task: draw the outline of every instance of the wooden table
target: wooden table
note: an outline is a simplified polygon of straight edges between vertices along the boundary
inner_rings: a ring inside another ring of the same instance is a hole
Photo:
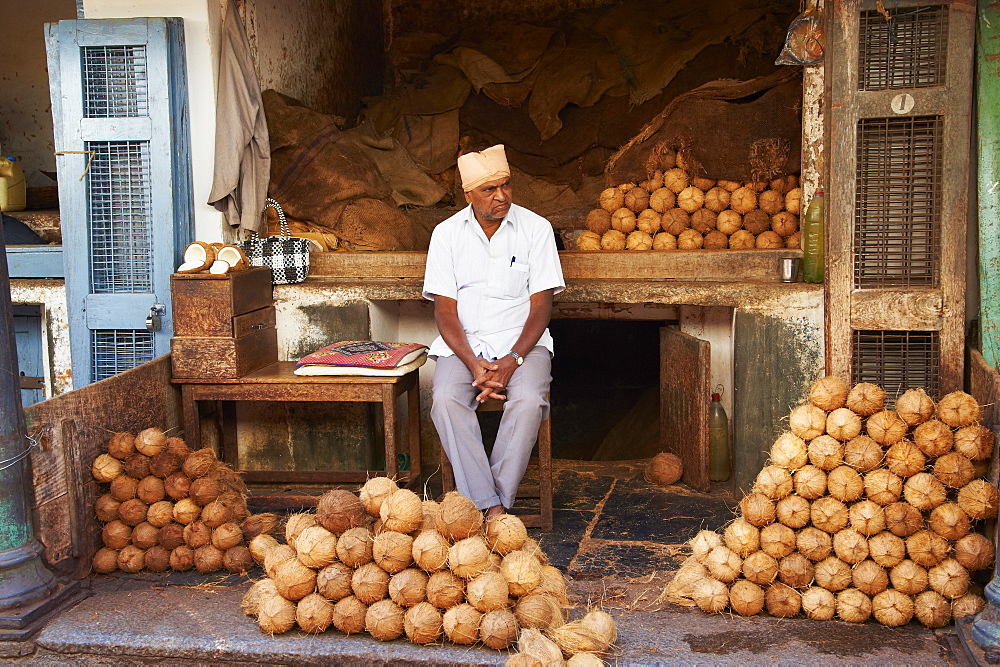
[[[275,362],[245,376],[234,379],[174,379],[173,383],[181,385],[185,439],[194,447],[201,447],[201,435],[198,401],[220,401],[222,410],[222,461],[237,471],[239,458],[236,434],[235,401],[266,401],[369,402],[381,404],[383,416],[385,471],[296,471],[258,470],[241,472],[243,478],[250,483],[297,483],[301,484],[365,482],[372,474],[384,474],[392,478],[397,477],[397,398],[405,392],[407,396],[407,434],[410,463],[406,478],[408,488],[417,486],[420,476],[420,420],[418,370],[396,377],[338,376],[300,376],[293,373],[296,362]]]

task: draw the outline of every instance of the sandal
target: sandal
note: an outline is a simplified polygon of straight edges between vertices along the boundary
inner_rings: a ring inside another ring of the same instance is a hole
[[[217,251],[212,245],[204,242],[196,241],[190,244],[184,251],[183,262],[176,270],[177,273],[197,273],[205,270],[212,266],[217,257]]]
[[[222,275],[226,274],[230,271],[243,270],[249,267],[249,262],[245,254],[239,247],[231,245],[224,245],[217,253],[216,259],[209,269],[209,273],[215,275]]]

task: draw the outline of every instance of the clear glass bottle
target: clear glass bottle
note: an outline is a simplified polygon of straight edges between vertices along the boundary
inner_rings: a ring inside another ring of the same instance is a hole
[[[824,194],[823,190],[817,190],[809,204],[803,222],[803,281],[810,283],[822,283],[824,279],[824,255],[825,237],[824,214]]]
[[[710,481],[721,482],[729,479],[731,472],[731,460],[729,440],[729,427],[727,415],[720,401],[721,393],[712,393],[709,416],[709,435]]]

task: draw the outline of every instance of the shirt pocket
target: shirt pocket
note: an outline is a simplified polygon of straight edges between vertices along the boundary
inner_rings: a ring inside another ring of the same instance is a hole
[[[512,299],[526,296],[528,287],[529,264],[514,260],[498,261],[495,273],[499,279],[496,284],[498,297]]]

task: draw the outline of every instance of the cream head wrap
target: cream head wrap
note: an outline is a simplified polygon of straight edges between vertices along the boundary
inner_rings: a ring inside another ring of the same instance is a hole
[[[467,192],[489,181],[510,176],[510,172],[503,145],[499,144],[478,152],[467,153],[458,157],[458,166],[462,179],[463,190]]]

